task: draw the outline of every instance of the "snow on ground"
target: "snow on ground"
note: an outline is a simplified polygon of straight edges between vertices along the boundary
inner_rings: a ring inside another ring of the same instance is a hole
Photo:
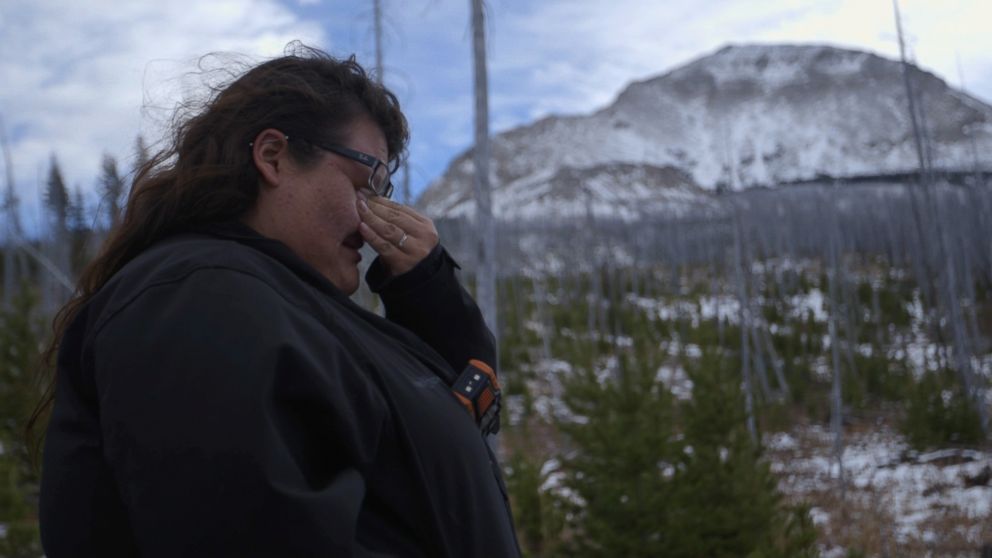
[[[658,299],[640,296],[633,294],[628,294],[626,298],[629,303],[633,304],[647,313],[647,315],[653,319],[668,321],[683,318],[687,318],[691,320],[693,326],[697,326],[699,319],[699,310],[695,301],[682,299],[673,302],[663,299]]]
[[[702,295],[696,300],[677,299],[673,301],[628,294],[626,300],[646,312],[651,318],[665,321],[679,319],[689,319],[695,327],[701,319],[709,320],[718,316],[732,325],[739,322],[739,302],[737,298],[725,295],[714,296]],[[829,318],[823,294],[819,289],[814,287],[810,292],[791,296],[788,300],[790,310],[789,314],[793,319],[804,320],[809,313],[816,322],[825,323]],[[758,307],[764,302],[760,298],[752,302]]]
[[[852,506],[872,510],[877,517],[880,528],[888,531],[879,536],[891,538],[897,545],[919,539],[932,544],[955,533],[976,546],[992,541],[992,456],[992,452],[958,449],[948,449],[921,454],[911,450],[902,437],[885,426],[874,430],[846,435],[842,462],[846,485],[846,497]],[[779,477],[779,486],[791,499],[809,502],[815,506],[811,512],[814,522],[823,529],[856,529],[857,525],[841,525],[835,509],[840,493],[837,462],[831,455],[832,434],[823,427],[810,426],[788,433],[778,433],[766,436],[765,443],[772,471]],[[945,532],[951,524],[956,533]]]
[[[818,289],[814,287],[808,293],[792,296],[790,299],[790,306],[792,310],[792,316],[799,319],[804,319],[808,312],[812,313],[814,320],[818,322],[826,322],[829,316],[825,309],[823,293]]]
[[[688,378],[685,369],[680,366],[661,366],[657,372],[656,379],[664,384],[670,391],[675,398],[681,400],[690,400],[692,397],[693,384],[692,380]]]
[[[739,302],[737,298],[724,295],[718,296],[701,296],[699,300],[701,315],[704,320],[708,320],[718,318],[732,323],[736,323],[739,316]]]
[[[838,480],[839,470],[832,453],[833,436],[824,425],[799,425],[788,431],[765,435],[765,454],[787,500],[811,504],[810,516],[820,531],[821,556],[847,556],[847,550],[866,544],[886,544],[891,556],[968,556],[967,551],[992,542],[992,450],[947,449],[922,453],[914,452],[902,436],[891,427],[880,424],[872,426],[847,427],[844,437],[845,450],[842,459],[846,490],[842,498]],[[585,422],[588,418],[571,414],[562,401],[562,379],[574,370],[569,362],[547,358],[532,365],[538,376],[530,382],[530,410],[548,424],[558,420]],[[684,369],[672,364],[658,367],[657,376],[679,400],[691,398],[693,386]],[[506,398],[506,416],[510,424],[519,424],[524,418],[526,401],[522,395]],[[561,491],[559,464],[550,460],[543,469],[544,490]],[[593,372],[605,382],[616,368],[616,361],[603,357]]]

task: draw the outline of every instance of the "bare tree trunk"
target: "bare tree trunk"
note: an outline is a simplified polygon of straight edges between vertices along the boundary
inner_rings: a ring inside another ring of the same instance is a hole
[[[498,359],[499,335],[497,319],[496,292],[496,264],[495,259],[496,233],[492,210],[490,178],[489,173],[490,155],[489,118],[484,5],[483,0],[470,0],[473,49],[475,130],[474,135],[474,187],[476,202],[476,245],[478,260],[476,271],[476,297],[484,320],[493,333],[497,348],[496,354]],[[500,454],[500,447],[496,436],[489,436],[494,453]]]
[[[587,248],[594,250],[594,255],[589,272],[590,283],[587,298],[588,311],[587,316],[587,332],[590,340],[594,341],[597,334],[605,329],[603,326],[602,311],[603,287],[601,281],[599,256],[593,244],[596,240],[592,231],[596,230],[595,216],[592,207],[591,191],[585,190],[585,203],[586,207],[584,240]],[[598,347],[598,343],[593,342],[592,347]],[[594,354],[598,351],[594,349]]]
[[[547,294],[544,283],[545,279],[543,274],[534,278],[534,288],[535,306],[538,320],[541,325],[542,335],[542,359],[547,360],[552,358],[550,339],[553,332],[553,325],[548,316],[547,307]]]
[[[881,316],[879,293],[879,288],[874,283],[870,283],[871,289],[871,303],[874,326],[875,326],[876,340],[879,350],[884,351],[887,337],[887,324],[882,321]]]
[[[478,264],[476,282],[477,299],[484,319],[491,329],[496,321],[495,268],[495,230],[492,209],[490,179],[489,175],[490,153],[488,104],[488,86],[486,53],[484,6],[482,0],[471,0],[471,19],[473,38],[473,53],[475,108],[475,142],[474,151],[476,211]]]
[[[838,478],[843,501],[846,485],[843,463],[844,444],[843,439],[843,423],[842,378],[840,348],[840,337],[837,324],[837,318],[840,310],[839,281],[840,274],[839,267],[839,249],[837,235],[836,208],[830,205],[828,221],[829,232],[828,255],[830,268],[829,281],[830,311],[828,324],[831,347],[833,374],[831,398],[832,402],[831,425],[834,437],[833,451],[838,470]]]
[[[775,350],[771,335],[767,327],[761,328],[763,335],[764,341],[776,378],[779,390],[779,394],[782,399],[787,400],[790,398],[790,388],[785,376],[783,366]]]
[[[852,292],[852,282],[848,280],[841,250],[841,240],[839,236],[839,223],[836,229],[837,235],[838,280],[842,306],[842,315],[844,322],[844,348],[849,371],[849,379],[857,376],[857,370],[854,352],[857,343],[858,335],[857,323],[855,313],[856,293]]]
[[[380,84],[384,82],[383,50],[382,45],[382,0],[373,0],[374,26],[375,48],[375,56],[376,60],[375,75],[376,79]]]
[[[752,310],[751,314],[752,319],[749,325],[749,329],[753,358],[756,372],[765,402],[770,400],[773,396],[768,376],[764,356],[758,330],[760,326],[754,317],[758,314]]]
[[[745,284],[743,253],[743,232],[738,208],[734,205],[734,243],[736,278],[739,304],[739,314],[741,337],[741,353],[742,383],[745,399],[745,410],[748,430],[753,443],[758,444],[759,442],[754,413],[754,400],[751,374],[749,349],[750,309],[747,299],[747,292]]]
[[[912,124],[928,213],[934,226],[937,239],[938,261],[942,264],[943,270],[938,288],[945,307],[952,330],[956,367],[964,390],[979,414],[982,429],[985,437],[989,438],[989,415],[985,403],[984,390],[979,379],[974,377],[972,373],[970,355],[966,353],[968,345],[963,325],[963,318],[957,295],[955,262],[948,252],[950,251],[941,221],[939,194],[935,195],[932,191],[933,182],[932,169],[932,152],[921,125],[923,113],[917,101],[910,77],[910,73],[904,46],[901,21],[898,8],[898,0],[892,0],[894,5],[902,65]]]
[[[403,176],[401,184],[401,203],[408,205],[412,205],[414,201],[412,196],[410,180],[410,166],[408,158],[405,158],[402,165],[403,167]]]
[[[954,341],[954,355],[957,369],[961,378],[965,392],[978,412],[981,426],[987,439],[989,435],[989,419],[988,410],[985,404],[984,388],[980,377],[976,377],[973,373],[970,355],[968,349],[969,345],[967,337],[963,315],[957,294],[956,283],[956,263],[949,253],[949,247],[946,239],[942,234],[940,239],[945,257],[945,272],[943,276],[944,294]]]

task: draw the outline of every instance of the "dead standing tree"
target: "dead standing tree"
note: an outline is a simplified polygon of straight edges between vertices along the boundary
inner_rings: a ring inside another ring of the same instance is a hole
[[[942,223],[939,195],[934,195],[933,156],[932,149],[924,127],[925,118],[912,78],[913,68],[907,60],[898,0],[893,0],[905,89],[919,168],[920,179],[925,201],[925,223],[936,238],[936,254],[930,254],[930,250],[925,250],[924,257],[930,269],[938,269],[937,291],[952,332],[955,366],[966,396],[977,410],[984,435],[989,437],[989,416],[985,401],[984,390],[979,378],[973,374],[964,321],[957,292],[957,273],[956,266]],[[940,329],[940,320],[936,321],[935,328]],[[935,259],[940,265],[936,266],[930,265]]]
[[[488,110],[488,85],[485,32],[485,8],[483,0],[471,0],[471,24],[473,41],[474,97],[475,123],[474,142],[474,187],[476,202],[477,244],[476,296],[484,319],[493,331],[497,331],[495,277],[496,279],[495,252],[496,243],[489,169],[490,163],[489,115]]]
[[[732,209],[733,215],[735,278],[739,307],[739,321],[741,336],[741,357],[742,383],[745,399],[745,410],[748,430],[753,443],[758,446],[759,441],[755,417],[754,406],[753,383],[751,377],[751,357],[749,351],[749,336],[751,307],[748,300],[744,264],[744,236],[739,207],[734,203]]]
[[[383,83],[384,79],[383,52],[382,43],[382,8],[381,4],[382,0],[373,0],[374,35],[375,43],[375,75],[379,83]]]
[[[830,308],[828,322],[831,354],[832,372],[831,399],[831,429],[834,437],[833,446],[833,455],[837,468],[842,501],[845,495],[846,487],[843,459],[844,448],[843,427],[842,371],[840,349],[841,339],[838,320],[843,313],[841,305],[840,284],[841,279],[840,244],[837,209],[825,199],[822,205],[826,214],[826,226],[828,230],[828,255],[829,269],[828,274]]]

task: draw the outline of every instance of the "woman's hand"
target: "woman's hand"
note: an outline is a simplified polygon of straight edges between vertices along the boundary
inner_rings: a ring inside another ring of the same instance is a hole
[[[359,229],[364,240],[378,253],[389,272],[394,276],[400,275],[410,270],[426,257],[439,242],[438,234],[432,220],[420,214],[411,208],[379,196],[368,198],[360,196],[358,202],[358,211],[362,220]]]

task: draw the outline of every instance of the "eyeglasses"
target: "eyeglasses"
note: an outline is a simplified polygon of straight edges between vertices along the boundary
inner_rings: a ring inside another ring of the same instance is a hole
[[[393,188],[390,178],[390,170],[385,163],[373,156],[362,152],[338,145],[323,145],[311,141],[310,143],[319,148],[358,162],[372,169],[368,181],[368,188],[376,195],[389,199],[393,192]]]
[[[368,187],[374,195],[389,199],[394,191],[390,180],[392,169],[385,163],[371,155],[339,145],[324,145],[308,140],[304,140],[319,148],[358,162],[372,169],[368,181]],[[252,147],[255,141],[251,141],[248,145]],[[285,140],[290,140],[289,136],[285,134]]]

